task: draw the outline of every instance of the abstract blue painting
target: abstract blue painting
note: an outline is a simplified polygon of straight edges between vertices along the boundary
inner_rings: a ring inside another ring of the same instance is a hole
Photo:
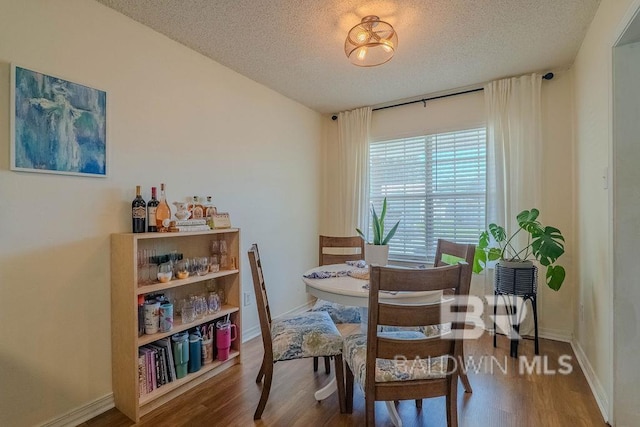
[[[106,92],[59,78],[12,65],[11,128],[12,137],[11,170],[103,177],[107,175],[106,116]]]

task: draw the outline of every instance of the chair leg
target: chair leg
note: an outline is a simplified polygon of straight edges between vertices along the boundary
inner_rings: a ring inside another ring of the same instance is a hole
[[[464,390],[467,393],[472,393],[472,390],[473,391],[468,378],[466,369],[464,351],[464,347],[462,347],[462,353],[460,357],[461,369],[460,367],[459,373],[459,377],[461,382],[462,382]]]
[[[375,403],[374,396],[365,396],[365,422],[367,427],[375,427]]]
[[[325,372],[328,376],[329,375],[331,371],[330,366],[330,358],[329,356],[325,356],[324,359],[325,368]]]
[[[467,375],[466,372],[465,373],[461,373],[460,378],[461,381],[463,385],[464,391],[467,393],[472,393],[472,388],[471,386]]]
[[[262,380],[264,376],[264,366],[265,362],[263,358],[263,360],[260,369],[256,378],[256,383],[260,383]]]
[[[449,391],[446,396],[446,405],[447,427],[458,427],[457,412],[457,380],[458,382],[456,375],[449,378]]]
[[[417,409],[422,409],[422,399],[415,399],[415,404]]]
[[[340,413],[346,413],[345,390],[344,367],[342,356],[341,354],[334,356],[335,372],[335,378],[337,385],[338,396],[340,407]]]
[[[260,419],[267,402],[269,395],[272,381],[273,371],[273,364],[267,364],[269,365],[263,366],[264,370],[264,381],[261,395],[259,403],[254,414],[254,420]]]
[[[353,402],[354,380],[354,376],[352,371],[347,362],[345,365],[345,393],[346,409],[346,413],[352,414],[353,410]]]
[[[317,372],[318,368],[318,357],[313,357],[313,371],[316,372]]]

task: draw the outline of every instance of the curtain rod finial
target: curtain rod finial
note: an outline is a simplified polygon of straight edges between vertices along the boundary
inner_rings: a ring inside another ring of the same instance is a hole
[[[330,118],[334,121],[338,119],[338,116],[336,115],[334,115]]]
[[[553,79],[554,75],[552,72],[549,72],[544,75],[543,76],[542,78],[546,80],[550,80]]]

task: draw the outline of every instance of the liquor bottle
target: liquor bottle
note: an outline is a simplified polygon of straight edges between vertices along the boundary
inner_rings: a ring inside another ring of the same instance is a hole
[[[199,200],[199,196],[193,196],[193,198],[190,207],[191,214],[191,218],[196,219],[202,219],[204,216],[204,210],[202,205]]]
[[[214,228],[213,223],[213,215],[217,213],[217,208],[213,205],[212,200],[212,196],[207,196],[206,199],[206,203],[203,205],[204,209],[204,215],[207,221],[207,225],[212,229]]]
[[[165,184],[161,183],[160,200],[158,205],[156,208],[156,226],[158,231],[167,231],[169,225],[168,223],[171,218],[171,210],[166,200],[165,188]],[[166,226],[164,223],[165,219],[167,222]]]
[[[158,231],[156,221],[156,210],[160,202],[156,198],[156,187],[152,187],[151,192],[152,190],[151,200],[147,204],[147,218],[148,232],[154,232]]]
[[[146,205],[145,201],[141,198],[141,187],[136,185],[136,196],[132,203],[132,227],[133,233],[144,233],[146,230],[146,218],[147,214],[146,209]]]

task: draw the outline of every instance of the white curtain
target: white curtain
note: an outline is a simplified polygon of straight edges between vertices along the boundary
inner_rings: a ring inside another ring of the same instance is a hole
[[[365,107],[354,110],[338,113],[338,128],[336,138],[327,137],[323,156],[324,180],[324,187],[322,205],[325,211],[320,233],[338,236],[349,236],[356,235],[356,226],[364,230],[368,229],[369,161],[369,139],[371,124],[371,107]]]
[[[508,235],[517,229],[516,215],[523,210],[540,207],[541,197],[542,152],[541,129],[541,75],[533,74],[520,77],[504,79],[491,82],[485,85],[484,92],[487,117],[487,224],[492,223],[504,225]],[[533,327],[532,316],[529,314],[521,326],[521,334],[530,334]],[[485,286],[485,294],[493,294],[493,279],[490,271]],[[520,243],[526,244],[526,236],[522,234]],[[539,272],[539,283],[544,283],[544,274],[541,278]]]
[[[487,223],[504,224],[509,233],[517,228],[516,216],[520,211],[540,206],[541,176],[542,171],[541,112],[540,92],[541,88],[541,76],[537,74],[494,81],[485,85],[484,89],[487,118]]]

